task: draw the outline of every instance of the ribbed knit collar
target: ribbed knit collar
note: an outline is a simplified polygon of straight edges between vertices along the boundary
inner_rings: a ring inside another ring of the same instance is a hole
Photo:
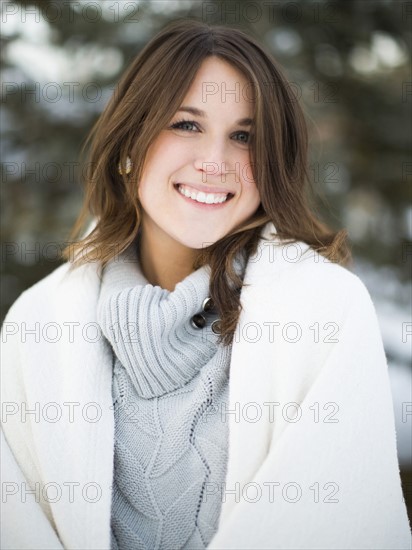
[[[102,282],[97,311],[98,321],[104,335],[111,345],[117,357],[127,371],[139,395],[148,398],[165,394],[183,386],[195,376],[203,366],[209,362],[217,351],[218,335],[211,330],[211,323],[217,318],[216,314],[204,314],[201,306],[209,294],[210,266],[204,265],[179,282],[172,292],[149,283],[141,271],[135,244],[107,264],[103,271]],[[191,325],[191,318],[200,311],[206,318],[206,327],[199,329]],[[235,269],[241,274],[241,263],[235,260]]]

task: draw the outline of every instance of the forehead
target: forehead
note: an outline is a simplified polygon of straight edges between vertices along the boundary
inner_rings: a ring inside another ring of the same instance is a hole
[[[196,106],[200,108],[207,108],[208,105],[214,105],[217,103],[227,103],[232,109],[237,107],[243,111],[252,111],[254,105],[253,100],[252,87],[243,73],[226,61],[216,57],[210,57],[205,59],[199,68],[195,78],[184,99],[184,105],[196,102]]]

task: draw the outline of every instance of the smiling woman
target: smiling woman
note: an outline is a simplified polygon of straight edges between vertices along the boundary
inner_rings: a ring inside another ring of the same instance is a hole
[[[64,257],[76,266],[87,260],[94,251],[102,266],[141,237],[141,267],[148,281],[171,291],[188,273],[207,263],[211,268],[210,293],[220,313],[220,341],[230,345],[239,316],[241,305],[238,291],[241,281],[233,268],[235,257],[253,255],[265,224],[272,223],[279,238],[292,242],[303,241],[327,258],[345,265],[351,260],[345,229],[335,233],[317,218],[312,209],[307,163],[307,131],[303,113],[291,87],[278,64],[254,39],[238,29],[206,25],[194,20],[173,21],[153,38],[131,64],[119,83],[117,90],[89,136],[85,149],[89,146],[84,207],[69,238],[74,243],[66,249]],[[217,208],[197,205],[174,194],[174,184],[182,184],[180,191],[188,190],[232,192],[233,198]],[[84,222],[91,212],[94,216],[95,228],[84,238],[76,242],[84,230]],[[125,168],[127,160],[132,171],[118,170],[118,164]]]
[[[410,549],[410,530],[400,482],[393,411],[386,360],[374,307],[364,283],[345,267],[350,258],[345,229],[335,233],[318,220],[312,209],[307,174],[307,134],[303,113],[279,65],[254,38],[239,29],[180,19],[165,26],[138,55],[120,81],[118,89],[89,136],[85,203],[72,233],[73,242],[65,251],[66,263],[21,295],[11,308],[2,327],[2,422],[3,506],[2,539],[4,548],[170,549]],[[40,339],[20,338],[19,325],[40,326]],[[91,214],[92,223],[84,234],[85,219]]]
[[[245,120],[253,117],[253,104],[237,91],[224,94],[224,90],[245,90],[247,82],[243,75],[226,62],[212,55],[202,63],[178,113],[184,112],[197,113],[194,120],[183,119],[177,114],[149,148],[138,188],[139,200],[143,210],[142,219],[141,260],[143,270],[150,281],[172,291],[177,283],[190,273],[199,250],[205,247],[207,243],[216,243],[253,216],[260,204],[259,192],[250,170],[249,132],[239,129],[245,127]],[[205,83],[218,83],[218,89],[212,95],[205,92]]]

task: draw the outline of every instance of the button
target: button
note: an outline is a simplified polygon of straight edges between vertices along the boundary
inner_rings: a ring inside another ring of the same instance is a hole
[[[206,324],[206,320],[204,316],[200,314],[195,314],[191,319],[191,325],[195,328],[199,328],[197,329],[203,328]]]
[[[212,298],[208,297],[203,301],[202,307],[203,311],[208,312],[213,310],[214,306],[214,302],[213,302]]]
[[[212,331],[216,334],[220,334],[221,330],[221,321],[222,320],[218,319],[214,321],[213,322],[211,326]]]

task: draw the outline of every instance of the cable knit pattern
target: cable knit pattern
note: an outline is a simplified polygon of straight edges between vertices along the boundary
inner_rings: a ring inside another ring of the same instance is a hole
[[[176,285],[173,292],[149,284],[142,274],[134,249],[130,249],[109,263],[104,270],[98,309],[98,318],[105,336],[112,346],[114,364],[112,389],[115,418],[115,446],[112,506],[112,550],[141,549],[205,549],[218,527],[227,462],[228,422],[227,414],[229,369],[231,349],[217,345],[218,335],[211,330],[211,322],[216,319],[216,312],[202,312],[202,305],[208,294],[210,267],[203,266]],[[201,312],[207,319],[203,329],[193,327],[190,322],[193,315]],[[236,259],[235,268],[240,274],[241,265]]]

